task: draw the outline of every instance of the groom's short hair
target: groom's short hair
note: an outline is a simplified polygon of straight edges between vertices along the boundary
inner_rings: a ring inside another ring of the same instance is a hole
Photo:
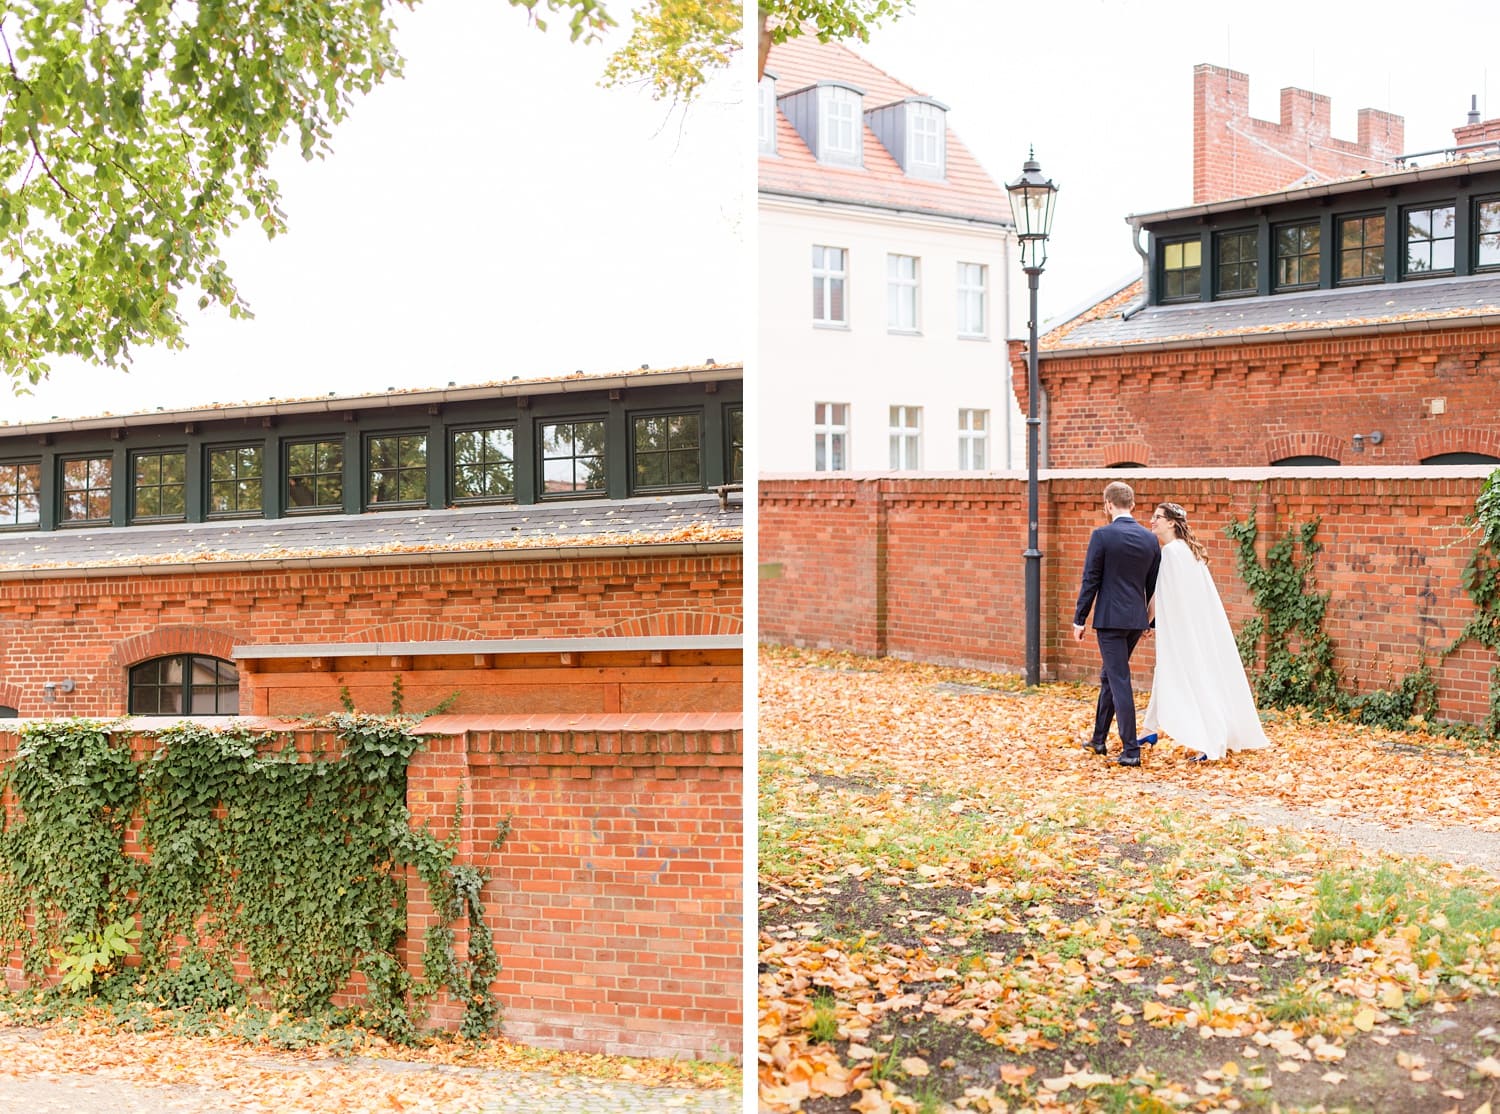
[[[1107,485],[1104,491],[1104,498],[1111,506],[1125,510],[1133,508],[1135,501],[1133,489],[1126,483],[1119,481],[1114,481]]]

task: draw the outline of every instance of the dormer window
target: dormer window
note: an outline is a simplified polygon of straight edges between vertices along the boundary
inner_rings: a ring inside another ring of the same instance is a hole
[[[855,86],[835,81],[824,81],[778,97],[774,96],[771,110],[762,107],[762,127],[775,123],[774,110],[784,115],[819,162],[839,166],[862,167],[863,92]],[[769,118],[763,114],[769,111],[773,113]],[[761,150],[766,151],[763,139]]]
[[[912,176],[942,180],[945,173],[945,114],[941,108],[929,103],[910,102],[907,106],[908,111],[907,146],[905,165],[906,172]]]
[[[875,135],[908,176],[933,180],[944,180],[946,168],[946,106],[927,97],[912,97],[875,108],[866,114],[866,121]]]
[[[775,89],[775,76],[768,71],[760,81],[758,87],[757,117],[758,123],[758,150],[761,155],[773,155],[777,152],[775,139],[777,111]]]
[[[849,88],[829,85],[820,89],[819,106],[819,149],[816,156],[823,162],[856,166],[861,165],[861,142],[862,130],[860,94]]]

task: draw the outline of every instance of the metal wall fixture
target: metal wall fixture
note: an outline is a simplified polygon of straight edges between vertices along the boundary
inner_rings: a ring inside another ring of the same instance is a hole
[[[1366,441],[1372,445],[1380,445],[1384,439],[1382,431],[1376,430],[1367,435],[1356,433],[1352,436],[1352,451],[1359,454],[1364,451]]]
[[[43,684],[44,701],[49,703],[56,702],[57,692],[68,693],[74,692],[75,687],[74,679],[68,678],[60,681],[48,681]]]

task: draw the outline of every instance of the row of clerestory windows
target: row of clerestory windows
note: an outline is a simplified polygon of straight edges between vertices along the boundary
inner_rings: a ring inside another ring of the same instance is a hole
[[[1392,277],[1404,280],[1456,274],[1462,255],[1465,273],[1500,270],[1500,196],[1473,200],[1469,234],[1461,245],[1458,236],[1458,206],[1455,202],[1427,203],[1400,208],[1397,240],[1392,244],[1389,215],[1383,211],[1352,212],[1331,217],[1331,243],[1325,243],[1325,223],[1317,218],[1269,224],[1269,246],[1263,258],[1260,227],[1222,230],[1206,235],[1161,238],[1157,243],[1157,300],[1162,303],[1224,298],[1315,289],[1321,285],[1346,286],[1383,282]],[[1269,282],[1262,282],[1262,264],[1269,265]]]
[[[362,440],[361,472],[346,468],[346,439],[339,437],[288,439],[279,444],[282,506],[287,514],[334,513],[349,509],[348,485],[361,485],[361,509],[410,508],[429,504],[429,433],[424,431],[367,434]],[[125,458],[128,472],[121,484],[113,452],[89,452],[57,457],[53,508],[56,526],[108,525],[116,520],[117,500],[127,500],[126,521],[133,524],[180,522],[189,518],[190,455],[186,447],[134,450]],[[703,410],[631,415],[627,446],[630,495],[700,491],[707,485]],[[606,467],[612,453],[604,417],[538,421],[535,436],[537,498],[596,497],[606,495]],[[517,479],[516,425],[512,422],[448,430],[445,502],[458,505],[515,501]],[[265,442],[207,447],[200,484],[203,518],[261,517],[268,504]],[[39,527],[46,492],[41,460],[0,461],[0,530]],[[712,471],[730,482],[743,482],[743,408],[735,405],[724,409],[723,466]]]

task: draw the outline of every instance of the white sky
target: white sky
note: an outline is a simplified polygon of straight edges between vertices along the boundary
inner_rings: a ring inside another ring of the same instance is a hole
[[[1339,0],[1264,0],[1254,3],[1189,0],[1054,0],[1036,5],[980,0],[916,0],[914,12],[874,33],[869,44],[848,44],[866,59],[951,108],[950,125],[1000,185],[1017,178],[1031,143],[1042,168],[1060,187],[1048,261],[1038,287],[1042,325],[1090,302],[1118,279],[1141,271],[1124,215],[1169,209],[1192,201],[1192,70],[1203,62],[1248,74],[1252,116],[1277,122],[1282,87],[1299,87],[1331,98],[1332,137],[1354,141],[1357,110],[1368,107],[1404,116],[1406,154],[1453,145],[1452,128],[1465,124],[1472,94],[1478,96],[1481,120],[1500,116],[1500,5],[1434,0],[1401,8]]]
[[[230,269],[256,317],[233,322],[221,308],[200,312],[188,297],[188,349],[139,348],[130,373],[61,360],[32,396],[14,397],[0,376],[0,421],[19,422],[179,405],[479,382],[493,379],[746,359],[749,238],[742,214],[751,121],[740,76],[720,77],[686,111],[669,109],[635,88],[598,87],[608,53],[630,30],[629,0],[608,4],[619,25],[608,44],[572,44],[561,19],[545,33],[528,26],[524,11],[499,0],[430,0],[413,11],[395,8],[406,74],[361,99],[333,137],[334,155],[308,164],[289,152],[275,166],[291,231],[269,243],[257,226],[240,230],[226,252]]]

